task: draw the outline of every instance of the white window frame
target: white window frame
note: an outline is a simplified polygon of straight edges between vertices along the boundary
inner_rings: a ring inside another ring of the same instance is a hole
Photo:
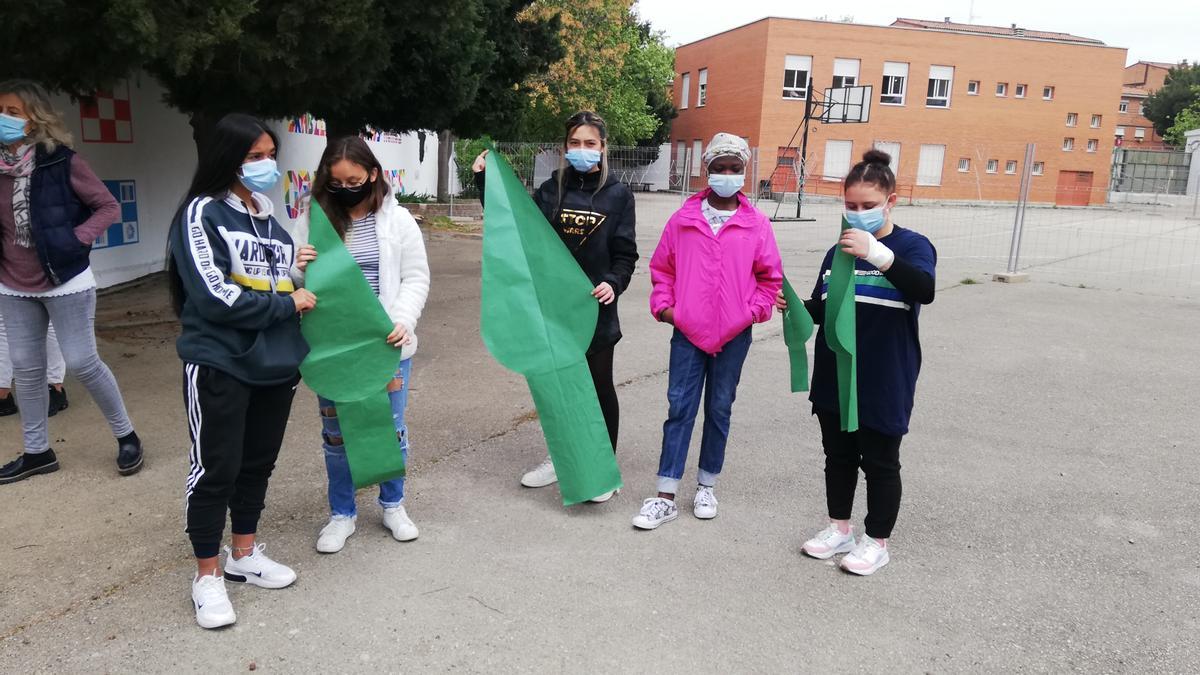
[[[884,61],[880,100],[880,105],[897,106],[905,106],[909,67],[908,63]],[[889,102],[884,99],[893,99]],[[899,98],[898,103],[894,99]]]
[[[1016,174],[1017,166],[1017,160],[1007,160],[1005,167],[1005,174],[1010,175]]]
[[[1073,128],[1078,126],[1078,114],[1074,112],[1068,112],[1066,118],[1066,122],[1065,126],[1068,127]]]
[[[931,65],[928,79],[926,99],[926,107],[933,108],[948,109],[951,104],[951,95],[953,83],[954,71],[954,66]],[[931,95],[929,89],[933,88],[935,92],[942,91],[943,93]],[[930,101],[942,101],[945,105],[939,105]],[[936,81],[945,85],[934,85]],[[949,77],[941,77],[946,74]]]
[[[942,175],[944,171],[944,162],[946,146],[942,144],[922,144],[920,148],[916,184],[920,186],[937,187],[942,185]],[[929,155],[935,148],[938,153],[938,164],[936,177],[933,177],[933,172],[929,166],[931,158]],[[922,175],[922,166],[927,170]]]
[[[1040,176],[1044,175],[1044,161],[1034,161],[1031,171],[1031,174],[1035,176]]]
[[[682,172],[687,158],[687,141],[680,139],[676,139],[675,150],[676,155],[675,160],[675,170],[678,172]]]
[[[1019,83],[1015,85],[1014,98],[1022,99],[1026,98],[1027,84]]]
[[[980,81],[976,80],[969,80],[967,87],[967,94],[973,96],[978,95],[980,86]]]
[[[1074,147],[1074,137],[1064,137],[1062,147],[1063,152],[1069,152],[1073,151]]]
[[[1126,133],[1126,128],[1123,126],[1117,126],[1113,134],[1117,137],[1124,137]]]
[[[1138,113],[1140,115],[1144,116],[1145,112],[1145,103],[1143,102],[1139,102]]]
[[[998,97],[1006,97],[1008,89],[1008,82],[997,82],[995,95]]]
[[[1088,139],[1087,144],[1087,153],[1095,153],[1098,151],[1098,147],[1099,139]]]
[[[999,167],[999,163],[997,159],[988,159],[986,163],[986,173],[990,174],[994,174],[998,173]]]
[[[1055,89],[1054,85],[1045,85],[1043,89],[1043,100],[1050,101],[1054,99]]]
[[[841,181],[848,174],[853,162],[853,141],[846,139],[828,139],[825,144],[822,169],[822,178],[826,181]],[[831,148],[837,148],[837,153],[830,153]],[[830,164],[832,159],[834,163]]]
[[[689,107],[691,77],[691,72],[686,72],[682,74],[681,93],[681,103],[679,107],[681,110],[686,109]]]
[[[1123,114],[1128,113],[1128,107],[1129,101],[1126,99],[1122,99],[1119,104],[1118,112]]]
[[[707,99],[708,71],[707,67],[698,71],[697,92],[697,97],[696,108],[705,107]]]
[[[1100,128],[1102,124],[1102,114],[1092,114],[1090,122],[1090,128]]]
[[[1143,140],[1146,136],[1146,129],[1143,127],[1135,127],[1134,136],[1135,140]]]
[[[958,168],[958,172],[962,173],[966,173],[970,171],[970,158],[963,157],[959,159]]]
[[[894,176],[899,174],[899,164],[902,147],[901,143],[897,141],[881,141],[877,140],[872,143],[874,148],[888,153],[890,157],[889,167],[893,172]]]
[[[782,98],[786,100],[797,100],[802,101],[807,98],[807,89],[812,70],[812,56],[798,55],[785,55],[784,74],[784,85],[782,91]],[[790,73],[796,73],[792,82],[796,84],[798,79],[802,76],[802,83],[798,86],[788,86],[788,78]],[[803,66],[803,68],[793,67],[791,66]]]
[[[857,83],[860,76],[861,63],[859,59],[835,58],[833,66],[832,88],[836,88],[857,86]]]
[[[692,151],[691,176],[696,177],[701,176],[702,170],[703,140],[699,139],[693,139]]]

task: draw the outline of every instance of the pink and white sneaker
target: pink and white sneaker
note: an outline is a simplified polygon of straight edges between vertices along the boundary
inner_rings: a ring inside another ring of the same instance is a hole
[[[853,550],[841,560],[840,565],[844,571],[863,576],[871,575],[890,561],[890,556],[887,548],[871,537],[864,535]]]
[[[831,522],[829,526],[807,541],[802,546],[802,552],[811,557],[824,560],[841,553],[847,553],[854,549],[855,541],[852,527],[845,533],[841,533],[836,524]]]

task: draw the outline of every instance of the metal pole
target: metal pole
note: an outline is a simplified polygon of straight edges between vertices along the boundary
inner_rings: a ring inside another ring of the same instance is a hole
[[[1010,274],[1015,274],[1018,268],[1020,247],[1025,213],[1031,181],[1033,160],[1035,155],[1035,144],[1029,143],[1026,147],[1022,176],[1014,220],[1013,232],[1007,271]]]
[[[807,84],[804,111],[802,123],[803,127],[801,149],[799,160],[800,166],[798,185],[796,219],[800,218],[802,209],[804,189],[807,172],[806,167],[807,147],[813,96],[813,79],[809,77]]]

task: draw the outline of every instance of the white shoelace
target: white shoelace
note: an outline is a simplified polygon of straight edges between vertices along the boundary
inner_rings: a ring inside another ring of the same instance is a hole
[[[198,598],[196,598],[197,603],[201,606],[222,600],[225,595],[224,590],[224,580],[220,577],[213,575],[206,575],[195,582]]]
[[[654,520],[662,519],[670,510],[670,504],[665,500],[659,499],[642,506],[641,514]]]
[[[712,507],[715,499],[712,488],[703,487],[696,493],[695,503],[697,506],[706,507]]]

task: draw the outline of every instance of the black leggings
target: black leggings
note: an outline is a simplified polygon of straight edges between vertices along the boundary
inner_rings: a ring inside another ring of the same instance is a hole
[[[817,411],[817,416],[821,426],[823,448],[826,456],[825,475],[829,518],[836,520],[850,520],[860,466],[866,478],[868,511],[865,521],[866,535],[876,539],[889,538],[898,516],[902,491],[899,456],[902,436],[888,436],[866,428],[850,433],[841,431],[839,414]]]
[[[617,444],[619,421],[619,405],[613,377],[613,361],[615,344],[603,350],[587,355],[587,360],[613,449],[615,454]]]

